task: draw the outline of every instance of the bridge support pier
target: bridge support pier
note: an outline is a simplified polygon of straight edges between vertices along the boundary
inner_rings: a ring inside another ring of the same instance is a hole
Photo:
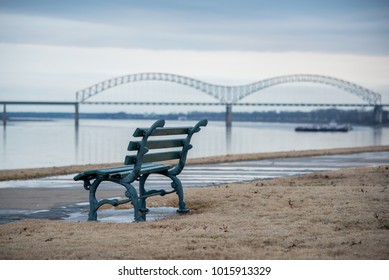
[[[232,105],[231,103],[227,103],[226,106],[226,127],[229,128],[232,126]]]
[[[79,104],[77,104],[79,103],[75,104],[75,112],[74,116],[75,122],[75,127],[78,128],[79,126]]]
[[[6,104],[4,104],[3,107],[2,120],[4,128],[5,127],[7,123],[7,117]]]
[[[381,105],[375,105],[374,108],[374,124],[378,125],[381,124],[382,124],[382,120],[383,110]]]

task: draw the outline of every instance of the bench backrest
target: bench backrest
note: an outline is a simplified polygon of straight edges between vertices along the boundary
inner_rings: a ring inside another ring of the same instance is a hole
[[[188,151],[193,147],[190,143],[192,135],[200,131],[202,126],[207,126],[207,120],[199,121],[195,126],[185,127],[164,127],[166,121],[162,120],[158,120],[149,128],[137,128],[132,136],[137,137],[142,137],[142,139],[138,141],[131,141],[128,146],[128,151],[137,151],[136,154],[126,156],[124,164],[129,165],[134,165],[134,171],[138,173],[143,163],[157,162],[161,162],[169,160],[179,160],[176,166],[168,172],[174,175],[178,175],[184,167]],[[150,149],[155,151],[149,153]]]

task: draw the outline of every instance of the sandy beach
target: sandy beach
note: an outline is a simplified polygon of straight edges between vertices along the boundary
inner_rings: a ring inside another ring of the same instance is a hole
[[[178,215],[153,222],[137,223],[70,222],[47,220],[24,220],[0,225],[0,259],[389,259],[389,166],[353,168],[327,172],[313,173],[308,175],[238,184],[232,184],[203,188],[185,189],[186,202],[191,211],[188,215]],[[280,153],[274,153],[273,157],[299,156],[361,152],[366,151],[389,150],[389,146],[364,148]],[[269,158],[271,154],[257,154],[193,160],[192,163],[228,161],[248,159]],[[148,202],[152,207],[167,206],[176,206],[177,200],[174,194],[163,197],[153,197]],[[14,179],[19,174],[23,178],[45,173],[41,170],[31,170],[15,171]],[[67,194],[58,193],[58,202],[52,198],[52,194],[46,194],[43,199],[53,204],[66,202]],[[80,167],[58,168],[59,174],[80,172]],[[44,193],[42,189],[35,193],[37,199]],[[73,193],[73,199],[77,199],[77,193]],[[116,211],[127,211],[122,207]]]

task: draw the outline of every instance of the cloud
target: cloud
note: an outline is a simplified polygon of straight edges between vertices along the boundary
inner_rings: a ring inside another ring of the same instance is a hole
[[[97,82],[117,76],[141,72],[165,72],[185,75],[212,83],[227,84],[243,84],[280,75],[306,73],[328,75],[351,81],[376,90],[376,86],[388,85],[387,77],[389,73],[389,56],[370,56],[334,54],[311,52],[282,52],[222,51],[158,50],[115,48],[99,48],[34,45],[6,44],[0,44],[0,85],[7,84],[15,88],[32,83],[31,89],[35,88],[42,92],[50,92],[52,88],[57,92],[73,92]]]
[[[54,9],[54,3],[41,10],[30,5],[3,11],[0,15],[0,42],[15,43],[93,47],[137,48],[167,50],[201,50],[272,51],[308,51],[342,53],[389,54],[389,23],[388,12],[377,9],[377,4],[367,9],[348,7],[341,5],[328,7],[322,3],[315,6],[305,1],[293,6],[287,1],[278,6],[266,4],[261,5],[256,1],[245,1],[246,5],[241,5],[228,1],[227,5],[222,5],[217,1],[202,2],[189,4],[175,1],[167,1],[165,6],[158,1],[151,5],[131,2],[131,5],[116,1],[110,5],[93,5],[89,7],[82,5],[77,9],[71,5]]]
[[[236,85],[249,83],[281,75],[304,73],[328,75],[351,81],[383,94],[383,102],[389,103],[389,11],[387,2],[369,1],[305,1],[209,0],[203,1],[158,0],[142,1],[121,0],[105,1],[52,1],[2,0],[0,6],[0,99],[39,100],[74,100],[76,91],[112,77],[141,72],[168,72],[187,76],[217,84]],[[304,91],[326,92],[327,88],[321,90],[305,85],[295,87],[293,92]],[[267,97],[281,98],[282,88],[275,87],[267,91]],[[168,88],[172,85],[158,84],[158,90],[182,92],[182,88]],[[202,93],[197,92],[189,98],[196,98]],[[117,91],[127,91],[124,86]]]
[[[41,44],[64,45],[73,45],[98,46],[99,40],[103,40],[104,35],[107,34],[108,38],[119,37],[121,32],[120,27],[97,23],[56,18],[20,15],[6,14],[0,14],[0,23],[1,27],[0,32],[0,37],[2,42],[20,43],[27,44]]]

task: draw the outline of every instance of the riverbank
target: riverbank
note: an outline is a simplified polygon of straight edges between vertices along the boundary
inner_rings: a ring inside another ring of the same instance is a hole
[[[0,259],[389,259],[389,165],[385,166],[343,169],[338,171],[314,173],[304,176],[283,178],[239,184],[231,184],[205,188],[185,189],[187,206],[193,210],[187,215],[177,215],[154,222],[121,224],[115,223],[104,223],[70,222],[43,220],[26,220],[0,225]],[[176,207],[177,199],[173,194],[169,196],[149,198],[149,205],[153,207],[172,206]],[[291,152],[290,155],[295,153],[301,156],[302,152]],[[341,151],[329,150],[328,154]],[[226,156],[225,160],[236,160]]]
[[[189,159],[187,160],[187,164],[201,164],[210,163],[233,162],[247,160],[258,160],[276,158],[299,157],[312,156],[356,153],[382,151],[389,151],[389,146],[374,146],[364,147],[346,148],[330,149],[314,150],[292,151],[283,152],[261,153],[244,154],[220,156]],[[0,181],[30,179],[58,175],[75,174],[86,170],[106,168],[123,165],[120,163],[110,163],[108,164],[92,164],[84,165],[58,166],[41,168],[21,169],[12,169],[0,170]]]

